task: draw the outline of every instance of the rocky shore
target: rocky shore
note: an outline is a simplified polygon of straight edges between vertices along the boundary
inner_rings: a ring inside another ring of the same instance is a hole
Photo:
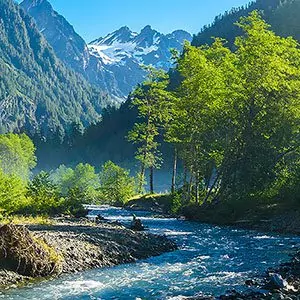
[[[133,262],[139,259],[143,259],[177,249],[176,245],[165,237],[143,232],[136,232],[128,229],[120,225],[105,223],[95,224],[88,221],[77,222],[69,221],[58,222],[54,225],[35,225],[27,226],[28,231],[33,240],[38,240],[54,250],[60,260],[60,265],[59,272],[53,273],[52,276],[58,276],[65,273],[74,273],[94,268],[98,268]],[[0,256],[0,288],[5,288],[25,283],[34,279],[32,276],[27,276],[26,272],[21,272],[19,267],[17,268],[5,267],[5,258],[3,253],[7,251],[0,243],[0,249],[2,253],[2,265]],[[23,258],[21,257],[18,262],[22,262]]]

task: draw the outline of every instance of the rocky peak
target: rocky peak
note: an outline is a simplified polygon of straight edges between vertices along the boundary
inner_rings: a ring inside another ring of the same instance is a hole
[[[183,43],[185,40],[190,41],[192,40],[192,38],[191,34],[183,30],[176,30],[171,33],[171,34],[175,39],[181,43]]]
[[[139,34],[135,37],[134,42],[140,47],[150,47],[150,46],[155,44],[158,40],[161,35],[160,33],[153,29],[152,28],[150,25],[146,25],[141,31],[140,34]]]
[[[68,23],[64,17],[58,14],[47,0],[24,0],[20,5],[27,13],[33,17],[40,32],[44,35],[55,51],[58,57],[70,67],[76,71],[80,71],[86,68],[89,58],[89,53],[85,42],[75,31],[72,25]]]
[[[103,38],[99,38],[91,42],[90,43],[90,44],[97,45],[103,45],[103,44],[107,45],[111,45],[115,43],[126,43],[131,41],[131,40],[138,34],[133,32],[126,26],[124,26],[119,29],[107,35]]]

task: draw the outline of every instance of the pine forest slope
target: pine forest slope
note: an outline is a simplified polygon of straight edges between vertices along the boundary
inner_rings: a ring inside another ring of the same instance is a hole
[[[102,108],[108,101],[107,97],[101,92],[94,88],[76,73],[66,68],[56,56],[51,47],[38,30],[32,18],[11,0],[0,0],[0,121],[1,132],[26,131],[32,135],[37,134],[48,136],[58,132],[62,136],[73,122],[81,122],[85,126],[99,121]]]

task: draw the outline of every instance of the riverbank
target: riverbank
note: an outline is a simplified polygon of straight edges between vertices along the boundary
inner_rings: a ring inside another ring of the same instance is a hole
[[[176,245],[165,237],[143,232],[135,232],[117,224],[112,224],[105,222],[96,224],[86,220],[78,221],[59,220],[52,225],[26,225],[32,239],[41,241],[54,250],[60,259],[60,270],[51,276],[59,276],[63,274],[80,272],[89,269],[107,267],[125,263],[129,263],[134,262],[139,259],[143,259],[177,249]],[[2,289],[28,283],[34,279],[32,276],[26,276],[20,270],[1,267],[0,270],[0,288]],[[4,252],[3,246],[0,252]],[[43,276],[36,276],[38,278]]]
[[[254,208],[250,208],[240,212],[236,212],[234,207],[218,205],[214,206],[201,207],[193,205],[186,207],[183,211],[183,215],[189,220],[202,222],[222,226],[231,226],[246,229],[284,234],[291,234],[300,235],[300,210],[295,207],[288,207],[277,205],[260,205]]]
[[[125,204],[125,209],[133,210],[143,210],[156,213],[160,213],[174,217],[183,217],[189,220],[221,226],[231,226],[246,229],[268,232],[272,232],[286,234],[293,234],[300,235],[300,210],[298,203],[278,203],[266,204],[262,203],[254,204],[249,207],[238,207],[229,203],[224,204],[220,203],[212,205],[201,206],[194,204],[182,207],[176,215],[172,209],[174,201],[171,194],[157,194],[155,195],[147,195],[134,199]]]

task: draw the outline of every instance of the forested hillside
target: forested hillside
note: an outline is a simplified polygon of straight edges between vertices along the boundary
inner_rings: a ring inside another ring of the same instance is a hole
[[[202,29],[193,39],[192,45],[197,46],[207,44],[211,44],[213,41],[212,37],[217,37],[224,38],[232,47],[236,36],[242,34],[242,29],[234,25],[242,16],[245,16],[255,9],[261,11],[264,18],[276,33],[281,36],[293,36],[295,39],[300,40],[300,29],[299,25],[300,11],[300,0],[258,0],[253,2],[252,2],[246,7],[235,8],[222,15],[217,16],[212,24],[203,27]]]
[[[108,100],[106,95],[94,88],[78,75],[66,68],[55,55],[52,49],[37,29],[33,20],[11,0],[0,0],[0,122],[1,132],[26,131],[31,135],[48,136],[55,134],[62,138],[73,122],[80,122],[85,126],[100,120],[100,115],[102,108]]]

